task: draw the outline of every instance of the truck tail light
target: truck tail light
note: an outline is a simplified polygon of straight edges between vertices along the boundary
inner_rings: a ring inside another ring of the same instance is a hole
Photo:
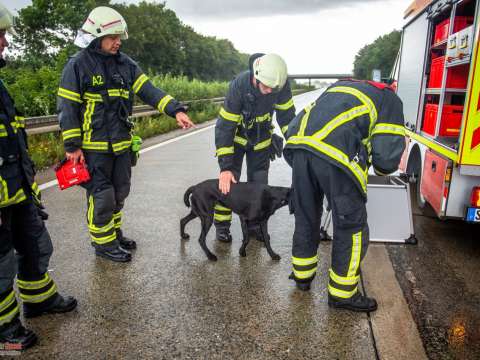
[[[472,189],[471,200],[471,206],[476,207],[480,207],[480,187],[475,187]]]

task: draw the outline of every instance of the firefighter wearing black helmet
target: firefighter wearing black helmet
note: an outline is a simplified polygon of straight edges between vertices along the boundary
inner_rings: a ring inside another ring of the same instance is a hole
[[[176,118],[178,125],[186,129],[194,125],[185,113],[186,109],[170,96],[154,86],[133,60],[119,51],[121,40],[128,38],[127,26],[123,17],[114,9],[107,7],[98,7],[92,10],[77,36],[75,43],[84,49],[71,58],[64,68],[58,92],[58,102],[59,120],[64,142],[66,157],[75,161],[85,161],[91,174],[91,180],[86,185],[88,205],[87,219],[90,236],[96,255],[101,256],[113,261],[124,262],[131,260],[131,254],[128,250],[136,248],[136,242],[125,237],[121,231],[122,217],[122,208],[130,190],[131,168],[132,125],[128,118],[132,111],[133,101],[135,95],[161,112]]]
[[[316,273],[318,260],[317,254],[324,195],[332,208],[333,226],[332,263],[329,271],[328,298],[329,306],[357,311],[374,311],[377,307],[376,301],[361,294],[358,288],[361,263],[366,253],[369,241],[366,207],[368,169],[371,164],[378,175],[390,174],[397,169],[405,146],[403,110],[401,100],[390,88],[378,83],[348,80],[335,83],[315,101],[298,114],[289,126],[284,154],[293,171],[293,209],[295,216],[295,229],[293,238],[292,259],[293,271],[291,276],[299,289],[308,290]]]
[[[282,138],[273,133],[272,116],[275,111],[277,122],[283,134],[287,131],[288,125],[295,115],[295,109],[289,84],[287,80],[287,68],[283,59],[275,54],[256,54],[251,56],[251,69],[240,74],[231,83],[216,123],[215,134],[216,154],[220,168],[219,183],[220,190],[225,194],[229,192],[231,183],[237,182],[240,177],[244,156],[247,163],[247,181],[254,181],[266,184],[268,180],[268,173],[270,160],[275,158],[275,153],[281,156]],[[229,229],[231,224],[232,214],[231,210],[218,204],[215,208],[214,221],[217,231],[217,239],[228,243],[232,240]]]
[[[54,281],[47,271],[53,248],[50,236],[41,217],[46,215],[41,209],[39,188],[34,179],[35,172],[33,164],[28,154],[24,119],[15,108],[14,103],[3,83],[0,80],[0,241],[0,344],[9,344],[23,350],[35,344],[37,338],[34,332],[23,327],[19,317],[20,311],[14,288],[15,275],[19,296],[23,303],[23,316],[28,318],[50,313],[69,312],[77,306],[77,302],[74,298],[61,296]],[[13,32],[13,18],[7,8],[0,4],[0,68],[7,65],[1,54],[9,44],[5,36],[7,31]]]

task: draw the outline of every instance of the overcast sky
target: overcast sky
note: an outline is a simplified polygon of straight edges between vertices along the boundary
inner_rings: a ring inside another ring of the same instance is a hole
[[[274,52],[284,57],[287,63],[290,73],[350,73],[353,68],[354,57],[360,48],[394,29],[401,29],[403,22],[403,13],[413,0],[166,0],[167,7],[175,11],[181,20],[202,34],[229,39],[239,51],[248,53],[261,52]],[[17,9],[32,3],[28,0],[6,0],[7,7]],[[139,0],[127,0],[133,4]]]

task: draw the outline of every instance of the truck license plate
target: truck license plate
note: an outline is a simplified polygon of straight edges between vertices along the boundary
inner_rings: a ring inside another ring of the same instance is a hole
[[[474,208],[469,207],[467,210],[466,221],[471,222],[480,222],[480,208]]]

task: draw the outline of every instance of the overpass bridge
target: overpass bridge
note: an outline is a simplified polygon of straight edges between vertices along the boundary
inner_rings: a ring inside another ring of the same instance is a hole
[[[308,79],[309,83],[309,86],[311,86],[311,80],[314,79],[339,79],[337,80],[344,79],[353,78],[353,74],[292,74],[287,76],[289,77],[287,78],[296,80],[299,79]]]

